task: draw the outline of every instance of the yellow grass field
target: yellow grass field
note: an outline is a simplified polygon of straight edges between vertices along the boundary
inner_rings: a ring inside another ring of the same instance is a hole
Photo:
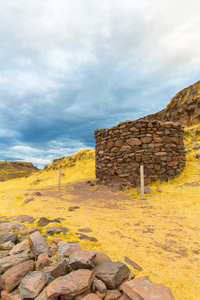
[[[95,187],[90,187],[94,192],[94,196],[84,200],[79,204],[78,199],[70,191],[69,185],[72,186],[75,182],[95,179],[94,150],[83,150],[81,154],[81,159],[78,158],[80,154],[76,154],[76,159],[72,161],[74,165],[70,167],[71,159],[67,158],[61,172],[65,174],[61,179],[61,191],[57,187],[59,162],[47,170],[36,173],[27,178],[11,180],[0,183],[0,216],[12,217],[24,214],[28,214],[34,217],[46,217],[51,219],[61,217],[65,218],[61,224],[69,228],[69,233],[65,235],[57,235],[68,241],[78,241],[83,248],[105,252],[114,261],[124,261],[125,255],[142,267],[143,271],[137,271],[127,264],[136,277],[148,276],[151,281],[164,284],[170,288],[176,300],[196,300],[200,298],[200,185],[195,187],[184,185],[185,182],[195,182],[200,183],[200,160],[194,159],[192,151],[188,156],[186,167],[181,176],[167,183],[158,183],[150,186],[153,195],[145,195],[146,200],[141,200],[135,189],[118,193],[118,200],[108,199],[95,200]],[[79,228],[89,228],[93,230],[89,235],[98,239],[98,243],[80,240],[75,236]],[[38,190],[49,196],[35,197],[34,201],[24,204],[24,200],[31,197],[31,193]],[[80,209],[69,213],[68,206],[80,205]],[[33,224],[26,224],[27,227],[37,226],[37,221]],[[59,226],[59,224],[51,222],[49,226]],[[45,234],[47,227],[39,229]],[[160,192],[155,190],[159,186]],[[33,184],[35,180],[39,184]],[[123,197],[126,192],[126,199]]]

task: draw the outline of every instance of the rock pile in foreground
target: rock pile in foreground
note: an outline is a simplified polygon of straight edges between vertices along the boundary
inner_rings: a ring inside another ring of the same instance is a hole
[[[152,283],[148,278],[140,278],[129,280],[134,277],[127,265],[121,262],[112,262],[106,253],[83,250],[80,245],[74,242],[67,242],[59,238],[54,238],[52,243],[47,243],[45,238],[37,228],[26,229],[22,223],[1,221],[0,226],[0,283],[1,299],[6,300],[34,299],[39,300],[54,300],[58,299],[65,300],[71,299],[96,300],[100,299],[111,300],[119,299],[124,300],[173,300],[174,298],[169,288],[165,287],[164,285]],[[63,231],[69,231],[63,227],[57,227],[59,232],[59,228],[63,228]]]

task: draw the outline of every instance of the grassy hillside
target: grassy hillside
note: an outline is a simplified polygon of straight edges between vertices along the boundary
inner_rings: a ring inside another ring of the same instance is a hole
[[[94,150],[85,150],[66,158],[55,160],[52,165],[46,166],[44,171],[38,172],[25,179],[16,179],[0,183],[0,216],[15,216],[23,214],[28,214],[38,218],[43,216],[51,219],[59,217],[64,218],[62,225],[69,228],[69,234],[61,237],[70,241],[78,241],[83,248],[107,253],[113,261],[124,261],[124,256],[127,256],[144,268],[141,272],[131,269],[138,277],[148,276],[152,281],[165,284],[171,288],[176,300],[197,300],[199,296],[200,284],[200,276],[199,272],[200,262],[200,203],[199,199],[200,189],[200,160],[196,158],[196,154],[200,154],[200,150],[194,150],[193,146],[198,142],[198,136],[193,134],[194,127],[186,128],[186,135],[185,142],[188,149],[186,167],[181,176],[167,183],[156,183],[151,186],[152,194],[146,196],[146,200],[141,200],[135,189],[124,192],[117,193],[118,200],[114,200],[114,194],[107,193],[106,197],[97,197],[97,192],[102,190],[94,186],[90,188],[94,195],[83,198],[74,195],[76,190],[75,182],[95,179],[95,169]],[[90,235],[98,239],[97,243],[77,239],[77,228],[89,228],[93,231]],[[24,200],[32,195],[36,191],[41,191],[42,197],[36,197],[30,202],[24,205]],[[57,189],[58,173],[58,167],[62,167],[61,190]],[[79,205],[80,209],[73,212],[68,212],[68,206]],[[37,219],[34,224],[27,224],[28,227],[37,226]],[[49,225],[58,226],[57,222]],[[46,229],[40,228],[44,234]],[[196,182],[195,186],[189,185]]]
[[[0,161],[0,181],[3,181],[15,178],[21,177],[25,177],[30,175],[31,173],[39,171],[38,170],[38,168],[32,165],[32,163],[27,162],[9,161]]]

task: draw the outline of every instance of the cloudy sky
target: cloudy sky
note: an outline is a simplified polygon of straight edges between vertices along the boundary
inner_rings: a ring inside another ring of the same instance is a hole
[[[131,120],[156,112],[166,107],[172,97],[180,90],[200,80],[200,10],[199,1],[195,0],[122,0],[0,0],[0,141],[0,160],[16,160],[29,161],[41,168],[55,158],[66,156],[86,147],[94,148],[95,144],[93,133],[96,128],[111,127],[122,121]]]

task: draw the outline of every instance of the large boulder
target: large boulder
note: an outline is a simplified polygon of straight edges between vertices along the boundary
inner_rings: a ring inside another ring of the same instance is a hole
[[[153,283],[147,278],[139,278],[132,280],[121,285],[121,290],[132,299],[138,299],[136,298],[133,298],[135,294],[141,295],[139,296],[142,298],[138,298],[139,299],[138,300],[142,299],[147,300],[155,300],[153,299],[160,300],[174,300],[171,290],[167,287],[161,284]]]
[[[15,222],[3,222],[5,223],[1,223],[0,226],[0,232],[5,231],[17,231],[25,227],[23,226],[25,225]]]
[[[25,261],[30,260],[30,258],[28,254],[21,254],[17,255],[7,256],[1,259],[0,260],[0,274],[4,273],[6,271],[12,267],[21,263]]]
[[[21,281],[22,279],[26,274],[34,269],[34,261],[30,260],[28,260],[13,267],[7,270],[1,277],[1,284],[3,288],[9,292],[13,290]]]
[[[46,274],[42,272],[38,271],[32,271],[34,272],[30,272],[24,277],[19,285],[19,289],[20,293],[22,299],[33,299],[37,297],[42,290],[46,284],[48,280],[48,278]]]
[[[97,254],[93,251],[84,250],[80,250],[70,255],[69,259],[69,263],[73,270],[82,269],[89,269],[93,267],[94,267],[94,262],[96,255]]]
[[[34,254],[36,258],[41,254],[45,253],[50,256],[51,256],[51,252],[49,247],[41,233],[38,231],[36,231],[30,235],[29,238],[30,243]]]
[[[92,270],[97,278],[102,280],[106,285],[109,289],[114,289],[118,287],[125,279],[127,279],[130,273],[130,269],[123,263],[118,261],[119,262],[107,262],[97,266]]]
[[[62,299],[72,299],[78,295],[82,294],[85,291],[89,289],[91,285],[94,278],[94,274],[92,271],[88,270],[78,270],[76,271],[70,273],[70,274],[63,277],[60,277],[56,279],[49,284],[47,288],[47,296],[52,298],[55,297],[62,296]]]

